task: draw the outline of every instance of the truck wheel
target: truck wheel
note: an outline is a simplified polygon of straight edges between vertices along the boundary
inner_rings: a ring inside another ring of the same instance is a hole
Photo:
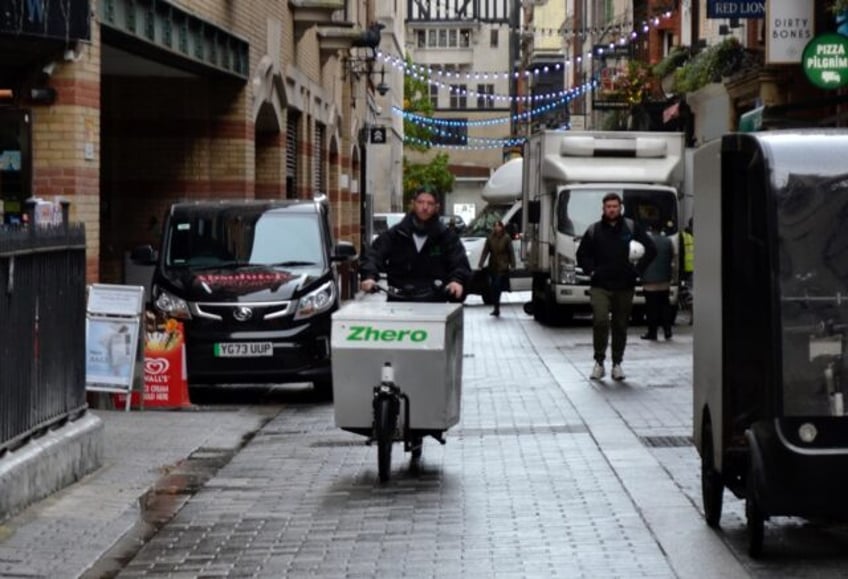
[[[532,291],[531,296],[532,302],[532,313],[535,321],[545,325],[549,324],[550,318],[550,311],[548,305],[549,293],[547,289],[547,277],[538,274],[534,274],[532,282]]]
[[[564,326],[570,324],[573,320],[574,312],[572,307],[555,304],[552,306],[553,312],[553,323],[558,326]]]

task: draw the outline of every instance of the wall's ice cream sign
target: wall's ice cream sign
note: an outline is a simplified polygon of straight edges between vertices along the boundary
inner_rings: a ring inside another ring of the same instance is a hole
[[[823,89],[837,89],[848,85],[848,37],[838,34],[829,33],[818,36],[809,42],[804,49],[802,64],[803,69],[810,82]]]

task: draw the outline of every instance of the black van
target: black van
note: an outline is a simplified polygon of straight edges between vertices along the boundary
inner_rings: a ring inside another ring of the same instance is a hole
[[[192,202],[172,204],[166,219],[161,248],[157,255],[150,245],[133,251],[134,262],[155,264],[151,288],[151,300],[155,313],[182,321],[185,329],[188,379],[190,385],[201,383],[245,383],[311,381],[322,397],[331,397],[330,341],[331,315],[339,306],[339,282],[335,262],[353,259],[357,252],[350,242],[333,243],[327,203],[322,201],[252,201]]]

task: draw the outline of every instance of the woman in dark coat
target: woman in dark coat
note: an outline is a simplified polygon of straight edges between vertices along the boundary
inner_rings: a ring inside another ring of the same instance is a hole
[[[504,225],[502,221],[497,221],[492,232],[486,240],[480,259],[479,268],[483,269],[488,257],[488,271],[492,301],[494,308],[490,315],[500,316],[500,300],[501,294],[508,286],[510,270],[515,268],[515,259],[510,236],[506,234]]]

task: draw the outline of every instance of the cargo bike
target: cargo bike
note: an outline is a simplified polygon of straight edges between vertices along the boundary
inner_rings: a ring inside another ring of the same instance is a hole
[[[848,482],[848,418],[846,414],[848,314],[848,131],[819,130],[728,135],[699,149],[694,155],[696,245],[695,270],[700,285],[695,302],[693,396],[693,436],[701,458],[701,486],[706,523],[719,527],[725,487],[745,502],[749,555],[756,557],[763,552],[765,521],[774,515],[845,521],[848,517],[848,503],[843,499]]]
[[[378,298],[352,301],[333,314],[331,341],[335,425],[344,430],[367,437],[366,444],[376,444],[379,480],[384,483],[390,479],[392,446],[397,442],[403,443],[404,452],[410,452],[413,468],[421,457],[424,438],[431,437],[445,445],[445,432],[459,422],[460,410],[463,340],[462,304],[445,302],[446,296],[437,284],[435,288],[417,292],[409,289],[382,288],[392,301],[384,301]]]

